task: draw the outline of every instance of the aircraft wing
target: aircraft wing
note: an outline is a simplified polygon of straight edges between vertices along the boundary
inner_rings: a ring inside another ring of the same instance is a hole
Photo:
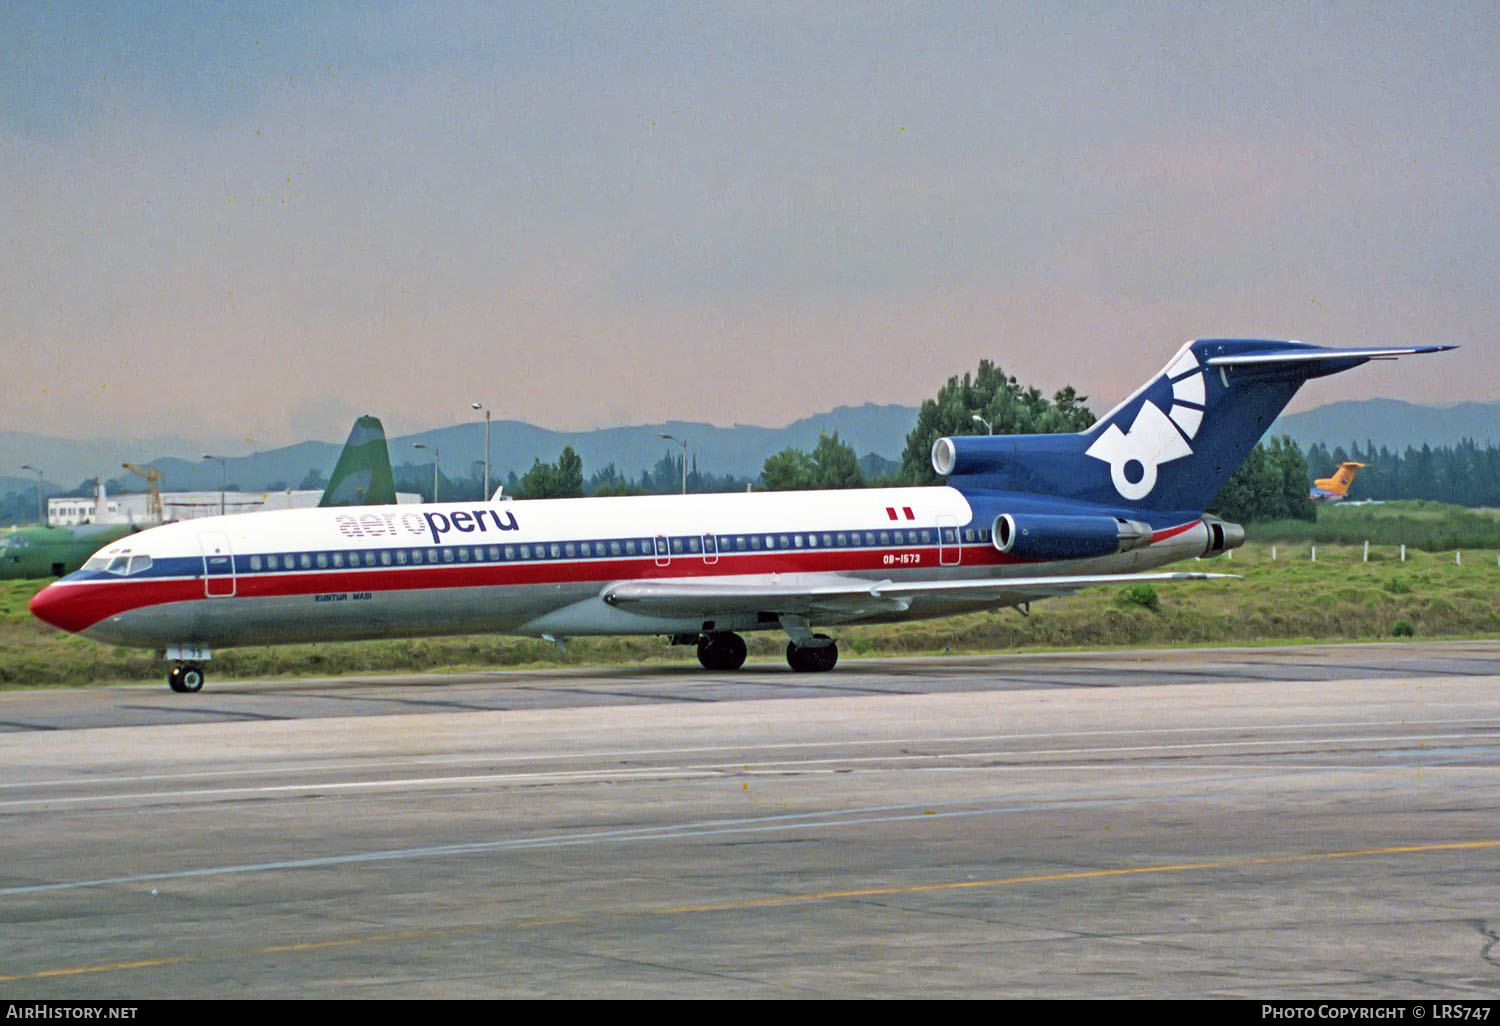
[[[611,605],[648,615],[705,615],[761,611],[810,616],[833,613],[844,615],[906,610],[916,597],[939,597],[992,605],[1017,605],[1104,584],[1163,583],[1229,578],[1237,575],[1190,572],[1164,572],[1108,575],[1019,577],[974,580],[916,581],[875,580],[834,575],[768,575],[751,578],[703,578],[621,582],[607,587],[600,597]]]

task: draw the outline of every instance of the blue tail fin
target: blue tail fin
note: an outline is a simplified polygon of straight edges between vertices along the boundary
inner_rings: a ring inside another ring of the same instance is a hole
[[[1453,346],[1429,346],[1392,349],[1329,349],[1291,341],[1209,339],[1192,342],[1182,348],[1161,372],[1084,433],[1075,435],[971,436],[939,439],[933,450],[934,467],[955,486],[1076,500],[1110,507],[1154,511],[1201,511],[1238,467],[1305,380],[1353,368],[1370,360],[1446,350]]]

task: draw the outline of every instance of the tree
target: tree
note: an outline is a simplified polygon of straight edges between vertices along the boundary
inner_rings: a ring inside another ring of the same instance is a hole
[[[982,360],[975,376],[951,377],[934,399],[923,401],[915,428],[907,436],[899,477],[907,484],[933,484],[939,479],[931,465],[931,448],[939,437],[980,434],[990,430],[995,434],[1041,434],[1083,431],[1095,422],[1095,417],[1072,386],[1065,386],[1049,401],[1038,388],[1024,387],[990,360]]]
[[[864,487],[865,480],[854,450],[840,439],[835,431],[831,436],[822,432],[811,456],[794,448],[788,448],[768,458],[763,466],[761,476],[762,486],[769,491],[856,488]]]
[[[592,475],[588,480],[587,493],[594,496],[611,496],[643,494],[642,489],[635,483],[619,474],[616,464],[612,462],[602,470]]]
[[[1285,435],[1271,440],[1270,444],[1258,443],[1209,505],[1209,509],[1220,516],[1233,521],[1259,521],[1277,519],[1315,520],[1315,508],[1308,496],[1308,465],[1295,441]]]
[[[770,491],[791,490],[813,490],[816,471],[811,459],[806,453],[794,448],[787,448],[767,458],[761,472],[762,487]]]
[[[556,464],[543,464],[538,457],[534,462],[533,467],[522,476],[516,489],[516,497],[522,499],[578,497],[583,495],[582,459],[570,446],[565,446]]]

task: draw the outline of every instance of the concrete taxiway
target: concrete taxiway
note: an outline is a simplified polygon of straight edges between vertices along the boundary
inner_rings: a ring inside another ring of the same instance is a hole
[[[497,996],[1494,998],[1500,976],[1500,642],[847,661],[831,674],[801,676],[771,664],[725,675],[667,668],[210,684],[201,695],[173,695],[163,687],[0,693],[0,997],[448,997]]]

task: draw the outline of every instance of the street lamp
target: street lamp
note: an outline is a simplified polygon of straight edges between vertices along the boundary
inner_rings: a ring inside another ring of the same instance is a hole
[[[986,429],[986,433],[992,435],[993,433],[993,429],[989,421],[986,420],[977,413],[972,415],[972,420],[983,425]]]
[[[225,514],[225,504],[226,474],[225,461],[221,458],[210,454],[205,453],[200,456],[205,460],[213,460],[219,462],[221,469],[221,493],[220,512],[221,516]]]
[[[490,433],[491,411],[479,402],[473,402],[470,407],[475,410],[483,410],[485,417],[485,433],[484,488],[481,499],[486,502],[490,500]]]
[[[415,443],[413,448],[420,449],[425,449],[434,452],[434,462],[433,501],[435,504],[438,500],[438,487],[440,454],[440,450],[436,447],[429,447],[421,443]]]
[[[47,522],[43,507],[43,471],[39,468],[29,465],[22,465],[21,469],[35,472],[38,477],[38,522],[40,526],[46,526]]]
[[[688,444],[685,439],[679,439],[672,435],[664,433],[660,433],[661,438],[675,442],[681,445],[683,449],[682,466],[682,493],[686,495],[687,473],[687,454]]]

